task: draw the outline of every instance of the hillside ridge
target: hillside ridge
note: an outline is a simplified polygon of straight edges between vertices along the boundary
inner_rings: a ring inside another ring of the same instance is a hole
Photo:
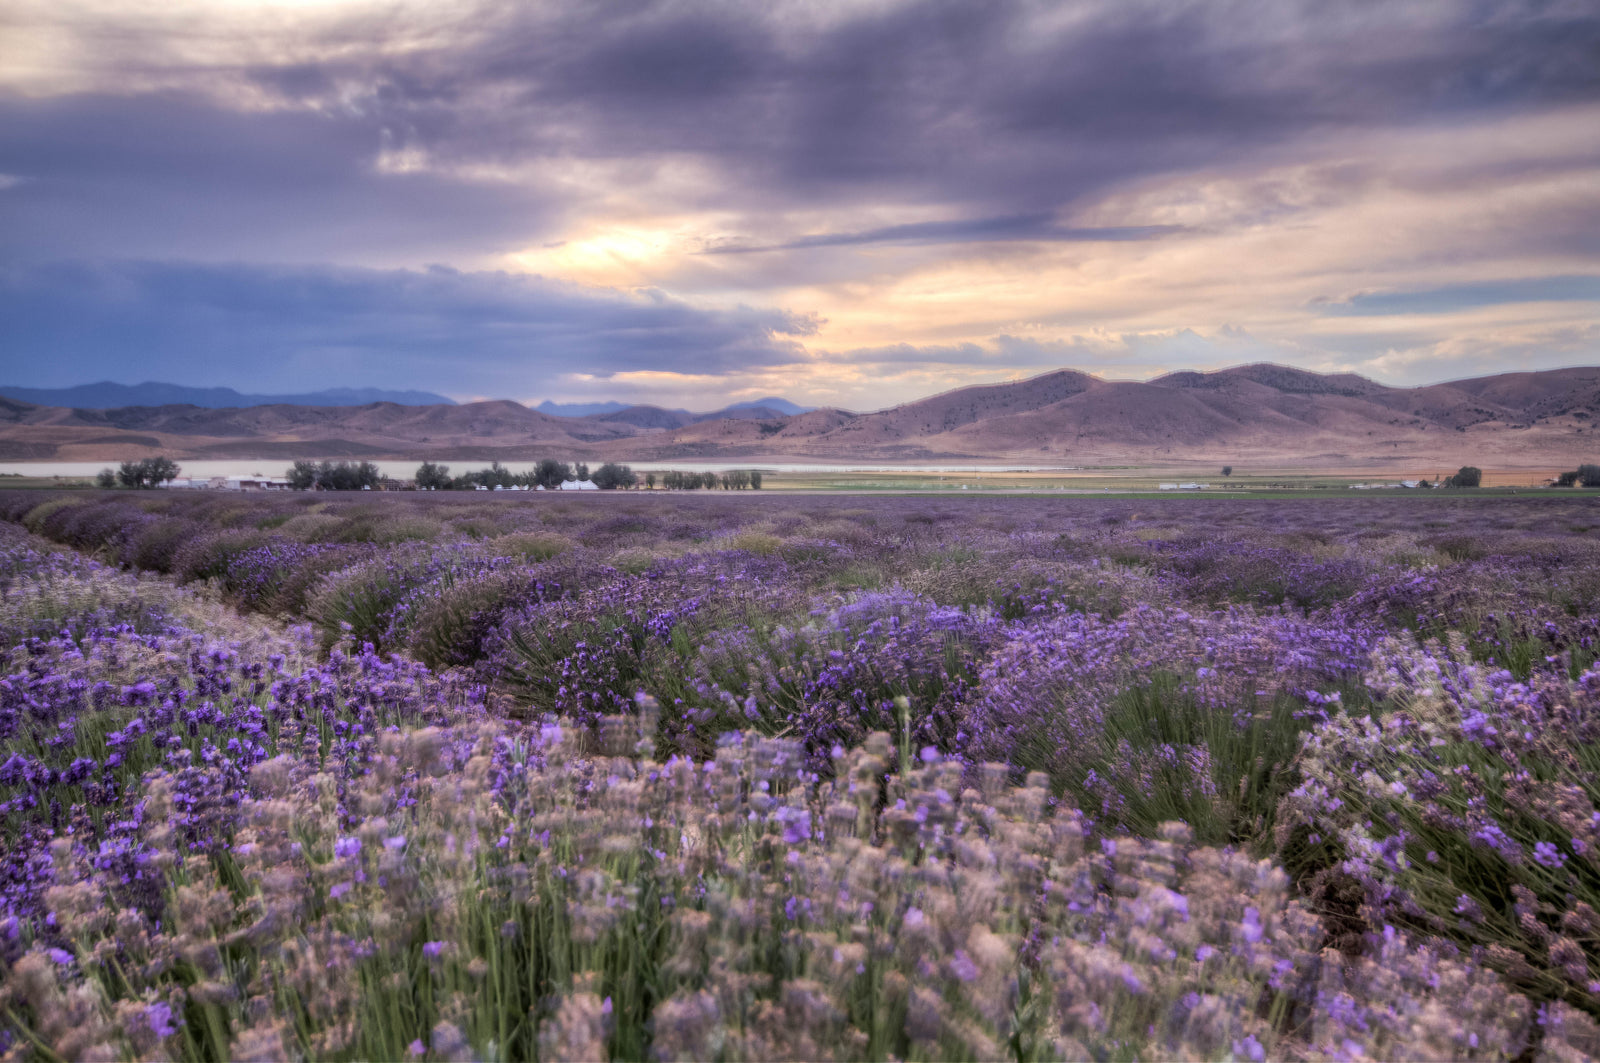
[[[792,415],[770,406],[740,404],[707,416],[643,405],[580,417],[554,416],[509,400],[421,406],[382,401],[344,408],[281,404],[216,409],[187,405],[131,406],[103,410],[45,406],[0,397],[0,460],[114,460],[163,452],[175,458],[372,456],[396,459],[523,460],[555,454],[587,460],[730,460],[759,458],[828,461],[1022,460],[1047,464],[1198,461],[1311,462],[1373,468],[1403,463],[1562,465],[1600,455],[1600,366],[1506,373],[1408,388],[1390,387],[1351,373],[1323,374],[1284,365],[1257,363],[1207,372],[1179,371],[1146,381],[1109,380],[1081,371],[1061,368],[1021,380],[959,388],[865,414],[823,407]]]

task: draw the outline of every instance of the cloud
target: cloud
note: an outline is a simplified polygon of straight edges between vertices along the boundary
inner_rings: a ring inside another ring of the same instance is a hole
[[[193,98],[96,96],[0,100],[0,170],[26,179],[0,194],[0,254],[9,259],[165,258],[276,261],[329,261],[368,265],[415,264],[509,251],[548,228],[561,207],[533,186],[464,183],[446,175],[427,172],[384,174],[376,166],[384,140],[382,122],[369,115],[281,110],[236,112]]]
[[[1546,302],[1600,302],[1600,276],[1562,275],[1459,284],[1412,291],[1358,293],[1342,301],[1322,304],[1323,312],[1331,315],[1370,316],[1425,314],[1445,314],[1472,308],[1508,304]]]
[[[1183,232],[1185,227],[1172,225],[1082,227],[1062,226],[1048,215],[1030,214],[957,221],[910,223],[855,232],[812,234],[774,245],[756,246],[733,244],[708,246],[702,254],[731,254],[879,244],[912,245],[1007,241],[1078,242],[1148,240]]]
[[[0,164],[51,185],[7,219],[11,243],[37,244],[62,228],[81,241],[104,229],[123,255],[201,254],[163,244],[254,241],[353,262],[446,249],[483,256],[549,238],[556,221],[598,196],[683,211],[711,206],[754,214],[752,230],[726,242],[731,247],[783,248],[976,239],[1137,239],[1160,234],[1139,222],[1076,227],[1070,213],[1125,182],[1227,163],[1351,130],[1447,123],[1484,111],[1543,107],[1600,99],[1600,14],[1583,4],[1389,4],[1378,18],[1314,0],[1272,5],[1125,0],[1092,0],[1066,7],[1013,0],[761,5],[676,0],[533,6],[498,1],[458,5],[353,5],[290,18],[207,4],[180,19],[137,14],[145,8],[43,8],[78,66],[21,80],[0,114]],[[787,232],[786,215],[888,204],[946,218],[812,232]],[[663,174],[690,159],[699,179],[674,185]],[[318,237],[332,227],[344,236],[343,254]],[[240,238],[215,222],[224,215],[244,224]],[[397,223],[393,235],[371,222],[376,215]]]
[[[18,385],[59,386],[95,379],[157,379],[192,385],[223,384],[275,391],[429,381],[432,389],[454,395],[530,395],[554,375],[575,372],[602,379],[622,372],[661,371],[717,376],[801,360],[797,339],[815,331],[815,320],[774,309],[700,309],[658,291],[593,291],[536,277],[435,268],[420,271],[127,262],[108,265],[61,264],[0,271],[0,357]]]

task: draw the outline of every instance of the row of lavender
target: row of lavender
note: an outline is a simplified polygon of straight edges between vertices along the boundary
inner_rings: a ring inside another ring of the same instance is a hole
[[[271,648],[258,626],[230,649],[193,634],[243,623],[161,585],[15,543],[5,617],[15,672],[7,681],[3,790],[16,853],[9,877],[11,993],[21,1037],[90,1036],[117,1053],[278,1049],[361,1056],[612,1052],[735,1056],[1317,1053],[1519,1051],[1533,1035],[1559,1053],[1592,1008],[1594,783],[1584,760],[1595,676],[1582,673],[1594,611],[1585,580],[1584,512],[1478,512],[1472,537],[1392,512],[1360,529],[1212,529],[1209,543],[1172,535],[1182,512],[909,511],[890,502],[849,513],[714,508],[644,512],[525,511],[480,507],[391,514],[254,512],[255,521],[434,521],[443,531],[401,550],[284,534],[238,549],[213,584],[247,604],[239,572],[346,550],[304,597],[332,643],[364,624],[391,647],[448,646],[477,669],[442,685],[425,671],[339,650],[319,664],[310,633]],[[389,939],[395,895],[343,860],[411,850],[407,843],[362,847],[362,816],[416,824],[460,809],[419,810],[420,782],[395,787],[376,731],[434,720],[489,758],[482,832],[545,815],[471,856],[467,842],[417,852],[429,900]],[[611,787],[665,776],[654,756],[714,762],[764,742],[794,775],[744,777],[705,809],[605,811]],[[242,811],[296,792],[305,807],[284,821],[304,866],[284,881],[237,859]],[[190,875],[208,875],[219,970],[172,954],[130,979],[127,949],[192,949],[173,928]],[[439,896],[496,898],[530,917],[536,946],[500,938],[433,936]],[[902,868],[856,912],[796,866],[813,857],[839,866],[902,860],[928,894],[909,893]],[[286,991],[285,950],[314,913],[351,982]],[[1238,878],[1232,899],[1203,899],[1217,862],[1251,861],[1192,846],[1275,844],[1295,883]],[[1267,606],[1274,590],[1240,576],[1287,566],[1348,584],[1307,616]],[[1012,838],[1024,801],[1043,802],[1099,855]],[[485,720],[476,680],[515,693],[523,712],[560,711],[564,735]],[[668,703],[627,768],[615,737],[641,688]],[[1486,962],[1540,1007],[1492,1011],[1453,1041],[1448,1018],[1501,991]],[[244,929],[289,879],[305,894],[264,952]],[[1207,970],[1215,954],[1243,963],[1266,912],[1283,920],[1275,965]],[[196,523],[188,557],[254,534],[237,520],[144,514]],[[1397,621],[1468,628],[1473,638],[1427,648],[1384,640]],[[497,773],[502,748],[527,748],[541,797],[517,798]],[[880,762],[846,831],[839,788],[864,745]],[[313,781],[270,793],[249,765],[285,754]],[[611,860],[639,853],[676,884],[637,912],[644,865]],[[897,948],[943,902],[933,954]],[[59,537],[61,507],[32,497],[25,522]],[[1149,914],[1153,882],[1185,904],[1184,916]],[[1153,845],[1175,869],[1150,876],[1147,854],[1119,869],[1116,858]],[[1043,915],[1052,892],[1076,881],[1064,924]],[[606,933],[585,942],[584,907],[604,900]],[[695,976],[680,979],[677,950],[707,940]],[[62,889],[91,870],[103,893],[72,901]],[[528,984],[484,995],[485,978],[504,967]],[[602,899],[580,873],[586,858],[612,876]],[[993,917],[972,917],[974,898],[1001,893]],[[45,858],[44,838],[70,832],[77,843]],[[403,953],[410,982],[377,985]],[[349,801],[376,774],[389,795]],[[305,848],[316,828],[334,833],[326,854]],[[861,945],[856,979],[833,969]],[[63,929],[63,911],[77,903],[88,923]],[[1486,662],[1511,655],[1523,681]],[[869,731],[894,730],[899,757]],[[958,838],[989,847],[976,865]],[[1308,727],[1312,756],[1293,756]]]

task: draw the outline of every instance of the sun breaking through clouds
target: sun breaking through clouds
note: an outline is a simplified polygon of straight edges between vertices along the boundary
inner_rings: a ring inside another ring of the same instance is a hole
[[[1600,359],[1600,12],[1590,2],[1460,3],[881,2],[525,4],[297,0],[185,3],[0,0],[0,344],[9,384],[58,387],[99,379],[167,379],[261,391],[372,385],[527,399],[613,398],[702,407],[778,392],[798,401],[870,408],[936,390],[1064,365],[1128,378],[1265,359],[1407,383]]]

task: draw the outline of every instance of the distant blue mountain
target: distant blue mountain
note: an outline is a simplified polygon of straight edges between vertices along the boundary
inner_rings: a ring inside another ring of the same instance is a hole
[[[592,415],[613,413],[631,408],[633,404],[628,404],[612,401],[593,403],[556,403],[546,399],[533,408],[538,412],[557,417],[583,417]]]
[[[580,417],[611,414],[635,408],[641,405],[610,401],[591,403],[556,403],[547,399],[534,408],[539,412],[558,417]],[[668,412],[684,415],[685,421],[715,419],[718,415],[733,411],[752,409],[770,410],[788,416],[811,411],[814,407],[803,407],[781,398],[773,397],[759,400],[742,402],[705,414],[693,414],[686,410],[672,410]]]
[[[281,404],[334,407],[358,406],[378,402],[388,402],[408,406],[455,405],[454,400],[432,393],[417,391],[391,391],[373,388],[334,388],[309,393],[274,395],[244,394],[227,387],[201,388],[154,382],[131,385],[102,382],[65,388],[51,389],[0,386],[0,395],[39,405],[90,409],[187,404],[205,408],[231,408]]]
[[[790,416],[812,411],[816,407],[808,407],[800,406],[777,396],[733,404],[725,409],[732,410],[751,408],[761,408],[774,410]]]

